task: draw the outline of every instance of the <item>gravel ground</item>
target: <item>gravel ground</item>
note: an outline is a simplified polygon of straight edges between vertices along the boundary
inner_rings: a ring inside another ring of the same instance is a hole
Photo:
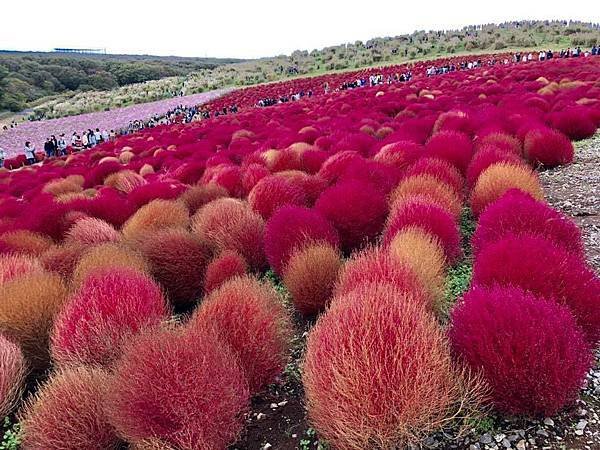
[[[423,449],[500,450],[505,449],[530,450],[600,450],[600,349],[596,354],[596,364],[589,373],[579,401],[556,417],[535,419],[504,418],[491,414],[478,420],[467,428],[466,433],[457,438],[456,430],[446,430],[428,438],[421,447],[415,447],[410,450]],[[321,450],[329,448],[318,437],[307,421],[299,370],[299,364],[303,350],[306,335],[312,324],[296,316],[297,333],[295,338],[293,355],[280,383],[272,385],[263,395],[253,401],[251,412],[248,416],[246,429],[240,441],[230,450]],[[576,158],[574,163],[568,166],[542,171],[540,175],[548,203],[573,218],[581,229],[589,263],[600,273],[600,221],[599,217],[600,191],[600,171],[597,165],[600,161],[600,133],[591,138],[576,144]]]

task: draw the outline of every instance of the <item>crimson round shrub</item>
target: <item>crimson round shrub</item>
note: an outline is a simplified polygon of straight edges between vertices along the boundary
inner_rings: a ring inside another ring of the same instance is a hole
[[[374,155],[373,160],[381,163],[395,167],[399,169],[405,169],[421,156],[423,149],[420,145],[410,141],[397,141],[385,145]]]
[[[229,196],[227,190],[221,186],[213,183],[203,185],[193,186],[187,189],[179,198],[188,208],[189,212],[193,215],[196,211],[206,204],[216,199]]]
[[[189,330],[208,329],[217,334],[223,342],[227,344],[237,356],[248,380],[250,393],[256,393],[281,374],[287,361],[287,355],[290,343],[292,326],[290,317],[273,287],[249,276],[230,279],[206,297],[187,325]]]
[[[124,269],[109,269],[90,274],[85,280],[76,293],[68,300],[55,321],[51,337],[51,352],[54,359],[61,366],[82,364],[107,366],[120,356],[123,345],[135,334],[146,327],[155,325],[168,318],[169,310],[160,289],[150,277],[136,271]]]
[[[536,128],[525,134],[524,147],[524,153],[526,158],[533,164],[539,164],[549,167],[553,167],[570,163],[573,161],[574,153],[574,149],[572,143],[565,135],[558,131],[547,128]]]
[[[20,348],[17,344],[9,341],[4,336],[0,335],[0,414],[4,417],[9,414],[19,399],[23,388],[27,369],[25,360]]]
[[[342,248],[347,252],[374,241],[383,228],[388,209],[386,199],[383,194],[370,184],[362,181],[351,180],[347,181],[341,181],[324,191],[318,199],[314,208],[333,224],[339,234]]]
[[[476,153],[469,164],[466,174],[466,180],[468,188],[472,188],[476,183],[479,177],[479,175],[492,165],[498,163],[509,163],[518,164],[522,161],[520,157],[512,153],[504,151],[494,146],[485,146]]]
[[[272,174],[263,164],[252,163],[242,169],[241,183],[244,193],[247,195],[261,179]]]
[[[591,115],[583,108],[568,108],[562,111],[558,111],[550,114],[549,119],[552,126],[573,140],[579,140],[591,137],[596,132],[596,125]]]
[[[9,254],[5,255],[0,255],[0,286],[7,282],[28,274],[42,271],[43,269],[38,259],[29,256],[18,254]]]
[[[309,243],[320,242],[326,242],[337,248],[339,244],[339,237],[337,232],[328,220],[315,210],[297,206],[283,206],[267,222],[265,228],[265,251],[269,264],[277,274],[282,274],[284,268],[293,252]]]
[[[456,221],[450,212],[437,205],[416,199],[407,201],[397,206],[388,219],[383,235],[385,246],[389,245],[395,236],[399,231],[408,227],[414,227],[421,228],[439,239],[443,247],[447,260],[451,264],[458,259],[462,252],[460,245],[460,233]]]
[[[509,191],[496,201],[486,208],[479,218],[476,229],[472,237],[473,254],[477,254],[487,245],[501,239],[507,235],[524,233],[540,235],[569,251],[582,257],[585,255],[580,230],[574,222],[561,213],[542,202],[538,201],[524,192],[515,189]]]
[[[80,219],[70,228],[66,235],[65,242],[69,243],[85,245],[94,245],[106,242],[114,242],[119,240],[120,236],[119,232],[110,224],[100,219],[88,217]]]
[[[118,362],[110,379],[110,390],[106,397],[105,406],[109,420],[121,437],[132,443],[150,440],[159,440],[172,447],[184,450],[207,449],[223,449],[236,440],[244,424],[244,414],[249,406],[249,393],[245,375],[235,356],[214,334],[200,329],[184,333],[180,330],[158,329],[139,334],[127,347],[122,357]]]
[[[236,252],[231,250],[224,250],[209,263],[206,269],[204,284],[204,289],[205,293],[210,293],[228,280],[238,276],[244,276],[248,271],[248,267],[246,262],[243,257]]]
[[[512,285],[524,289],[544,298],[553,299],[559,303],[568,307],[583,330],[590,343],[597,343],[600,337],[600,280],[579,256],[573,254],[562,247],[540,236],[522,234],[518,235],[508,234],[503,238],[484,247],[475,258],[473,277],[473,285],[492,286],[496,284],[505,286]]]
[[[454,353],[473,370],[481,372],[491,389],[491,396],[495,407],[505,413],[532,416],[551,416],[575,400],[592,362],[592,352],[581,331],[568,309],[554,302],[512,286],[496,286],[488,288],[476,287],[470,290],[453,310],[449,335]]]
[[[265,264],[265,251],[263,247],[263,234],[265,230],[265,223],[261,216],[250,208],[248,204],[240,200],[229,198],[222,198],[210,202],[196,212],[192,219],[192,229],[202,240],[210,245],[216,254],[224,250],[233,250],[239,253],[253,270],[261,270]]]
[[[433,135],[428,141],[425,147],[425,154],[429,157],[439,158],[447,161],[453,165],[463,174],[465,174],[469,163],[473,155],[473,145],[469,136],[461,132],[448,130],[450,131],[441,131]]]
[[[340,449],[403,448],[409,444],[418,444],[421,438],[441,427],[451,413],[454,403],[461,399],[461,384],[464,380],[453,367],[448,346],[439,327],[423,307],[392,286],[380,283],[364,285],[350,293],[336,299],[329,310],[321,316],[309,334],[305,359],[303,365],[303,383],[306,395],[309,420],[319,434],[333,446]]]
[[[103,400],[108,387],[108,374],[98,368],[77,367],[60,371],[52,375],[28,402],[21,418],[22,432],[22,445],[23,449],[52,450],[117,450],[122,444],[107,419],[103,407]]]
[[[451,186],[459,196],[464,191],[464,181],[463,177],[456,167],[443,159],[427,157],[418,159],[415,163],[408,167],[405,176],[407,177],[419,175],[430,175],[442,182]]]
[[[150,273],[155,280],[159,282],[164,289],[169,299],[174,305],[183,306],[196,303],[202,294],[205,270],[212,255],[211,248],[196,235],[181,229],[169,229],[147,234],[138,243],[138,248],[150,266]]]
[[[475,142],[477,153],[487,147],[493,147],[504,152],[513,154],[518,157],[522,156],[521,142],[515,136],[502,132],[492,132],[478,138]]]
[[[361,155],[355,151],[347,150],[332,154],[321,166],[318,172],[318,175],[326,180],[331,184],[335,183],[339,177],[343,174],[346,169],[352,162],[359,161],[363,159]]]
[[[283,206],[288,204],[304,206],[308,202],[304,190],[284,177],[270,175],[263,178],[254,186],[248,195],[248,202],[252,208],[257,212],[266,220],[278,209]]]
[[[86,249],[83,245],[70,244],[72,245],[64,244],[59,246],[54,246],[49,249],[40,256],[39,259],[45,270],[49,272],[53,272],[58,274],[65,280],[69,280],[72,278],[75,268]]]

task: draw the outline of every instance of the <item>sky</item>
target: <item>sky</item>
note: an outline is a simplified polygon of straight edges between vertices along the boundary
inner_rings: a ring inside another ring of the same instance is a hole
[[[468,0],[423,1],[417,0],[369,0],[357,2],[352,0],[277,0],[242,1],[222,0],[203,1],[109,0],[98,1],[80,0],[3,0],[0,9],[0,49],[49,51],[56,47],[77,48],[104,48],[110,53],[251,58],[289,54],[296,49],[309,50],[376,37],[401,35],[417,30],[435,30],[454,29],[473,24],[494,23],[517,19],[571,19],[600,23],[600,10],[594,0],[572,0],[568,2],[529,0],[474,1]]]

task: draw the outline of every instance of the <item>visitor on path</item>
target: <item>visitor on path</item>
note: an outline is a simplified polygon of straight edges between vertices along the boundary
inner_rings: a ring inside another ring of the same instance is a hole
[[[0,168],[3,168],[4,166],[4,162],[6,158],[6,154],[5,150],[1,147],[0,148]]]
[[[57,141],[57,151],[59,156],[63,156],[67,154],[67,144],[64,133],[61,133]]]
[[[25,142],[24,152],[27,164],[27,165],[31,165],[35,163],[35,145],[30,144],[30,140]]]

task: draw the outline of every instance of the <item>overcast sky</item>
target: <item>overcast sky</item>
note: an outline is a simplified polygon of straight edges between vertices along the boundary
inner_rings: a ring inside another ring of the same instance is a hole
[[[258,1],[204,0],[186,1],[90,0],[2,0],[0,7],[0,49],[33,50],[51,50],[56,47],[81,48],[105,48],[110,53],[231,57],[249,58],[291,53],[295,49],[312,49],[381,36],[393,36],[421,29],[451,29],[469,25],[519,19],[575,19],[600,23],[600,9],[594,0],[571,0],[567,2],[530,0],[473,1],[469,0],[394,0],[339,1],[335,0],[262,0]]]

